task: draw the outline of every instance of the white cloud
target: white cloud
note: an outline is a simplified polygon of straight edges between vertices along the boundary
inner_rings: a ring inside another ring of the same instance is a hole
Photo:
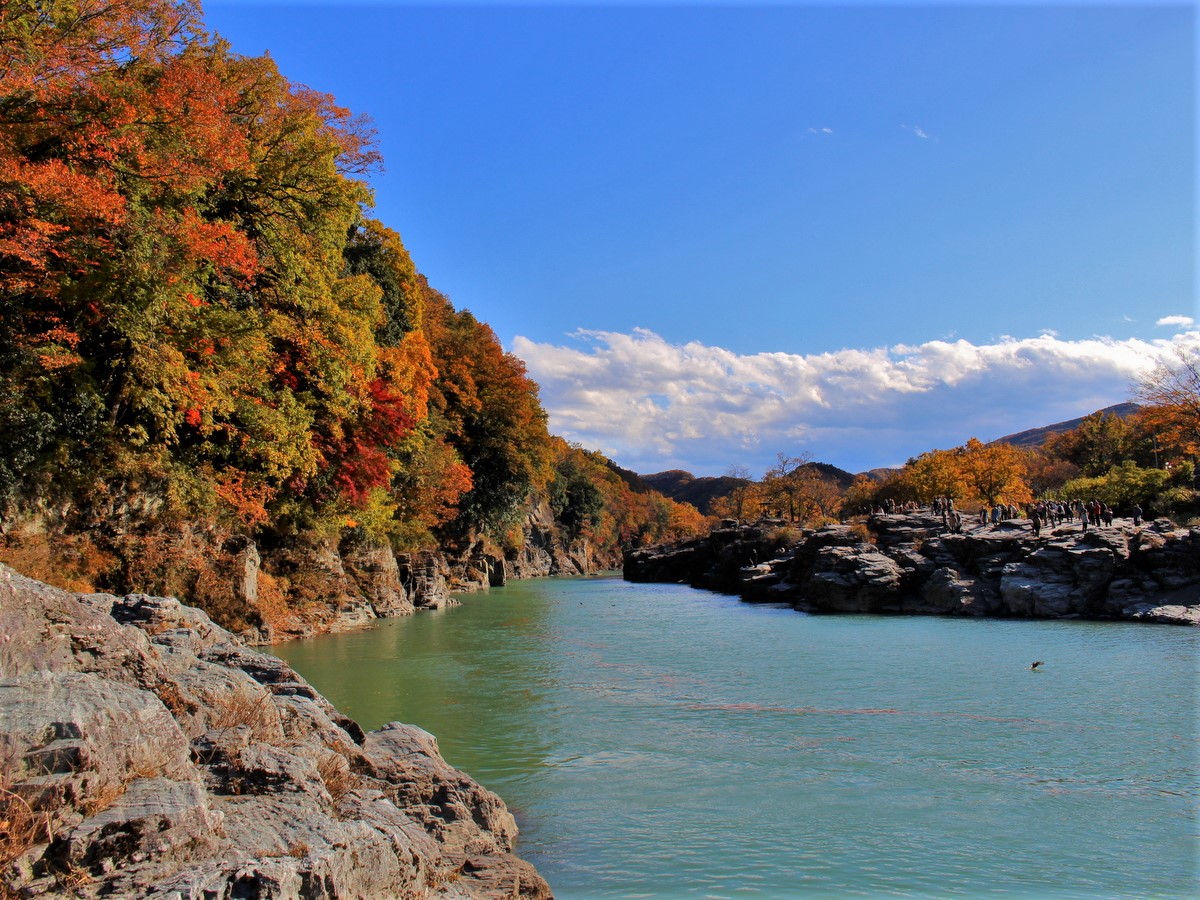
[[[698,343],[672,344],[652,332],[639,329],[630,334],[580,330],[566,347],[516,338],[513,349],[539,384],[552,431],[587,447],[601,450],[621,465],[646,473],[682,467],[699,474],[719,474],[736,462],[760,471],[779,452],[810,451],[816,458],[854,471],[897,463],[931,448],[956,446],[972,436],[985,440],[1085,414],[1129,398],[1131,381],[1183,345],[1200,352],[1200,330],[1157,341],[1095,339],[1066,342],[1051,334],[978,345],[960,339],[803,355],[774,352],[743,355]]]
[[[1175,326],[1187,328],[1192,326],[1196,323],[1192,317],[1180,315],[1173,315],[1160,318],[1156,322],[1156,326]]]

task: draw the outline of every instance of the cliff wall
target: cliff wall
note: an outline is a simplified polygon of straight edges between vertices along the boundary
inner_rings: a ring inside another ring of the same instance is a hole
[[[512,853],[518,830],[504,802],[443,761],[431,734],[397,722],[366,735],[280,660],[252,651],[197,610],[162,597],[75,594],[40,584],[0,565],[0,821],[0,895],[30,896],[206,898],[315,898],[550,897],[550,889],[533,868]]]
[[[596,573],[621,566],[620,551],[594,548],[584,541],[567,544],[547,503],[529,506],[512,547],[501,547],[478,540],[421,551],[396,553],[388,543],[368,541],[352,529],[337,535],[305,533],[268,537],[260,543],[190,521],[173,527],[150,527],[133,511],[118,512],[85,528],[52,519],[0,520],[0,558],[26,574],[66,588],[89,590],[96,586],[121,592],[131,589],[184,598],[249,643],[266,643],[358,628],[378,619],[454,604],[453,594],[489,590],[515,578]]]
[[[746,601],[784,603],[804,612],[854,612],[1110,619],[1200,625],[1200,528],[1180,528],[1165,519],[1137,527],[1128,523],[1082,531],[1079,524],[1063,525],[1034,537],[1027,522],[1015,519],[995,526],[969,527],[964,534],[947,533],[938,517],[919,515],[875,516],[864,525],[843,525],[793,532],[776,524],[737,525],[716,530],[706,538],[632,551],[624,555],[623,576],[631,582],[676,582],[740,596]]]

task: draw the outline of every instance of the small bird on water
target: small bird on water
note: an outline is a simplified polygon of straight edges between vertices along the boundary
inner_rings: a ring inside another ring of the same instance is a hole
[[[1030,670],[1035,670],[1039,667],[1043,665],[1043,661],[1035,661],[1030,665]]]

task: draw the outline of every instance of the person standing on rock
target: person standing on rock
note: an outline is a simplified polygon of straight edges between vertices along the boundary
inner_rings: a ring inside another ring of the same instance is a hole
[[[1030,522],[1034,537],[1036,538],[1040,537],[1041,523],[1041,517],[1036,506],[1030,511]]]
[[[1143,514],[1143,511],[1139,504],[1135,502],[1131,510],[1134,526],[1140,525],[1140,521]]]

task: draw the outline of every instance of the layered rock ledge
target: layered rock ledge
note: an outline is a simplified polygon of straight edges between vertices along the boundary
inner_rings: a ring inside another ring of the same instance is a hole
[[[938,517],[917,514],[875,516],[864,524],[831,526],[816,530],[793,531],[773,522],[719,528],[705,538],[626,553],[623,569],[625,580],[637,582],[679,582],[715,591],[740,595],[746,601],[788,604],[805,613],[852,612],[1019,617],[1112,619],[1192,625],[1200,624],[1200,528],[1180,528],[1166,519],[1139,526],[1125,523],[1083,531],[1077,523],[1033,535],[1028,523],[1020,519],[949,534]]]
[[[552,892],[533,867],[513,854],[517,825],[501,800],[444,761],[431,734],[397,722],[366,735],[283,662],[249,649],[198,611],[169,598],[73,594],[40,584],[0,565],[0,896],[204,898],[549,898]]]

